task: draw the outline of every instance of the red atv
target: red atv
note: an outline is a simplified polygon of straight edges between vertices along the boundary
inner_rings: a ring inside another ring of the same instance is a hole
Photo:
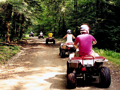
[[[53,44],[55,44],[55,40],[54,37],[50,37],[46,38],[46,44],[48,44],[48,42],[53,42]]]
[[[99,56],[94,57],[92,56],[88,56],[74,57],[74,54],[70,54],[69,59],[67,62],[67,87],[70,88],[76,88],[77,84],[79,84],[80,83],[78,81],[79,81],[83,82],[81,83],[80,84],[84,83],[84,84],[89,82],[91,83],[97,81],[98,81],[97,83],[100,87],[107,88],[110,86],[111,82],[111,77],[109,68],[103,66],[103,62],[109,61],[104,58],[105,57]]]

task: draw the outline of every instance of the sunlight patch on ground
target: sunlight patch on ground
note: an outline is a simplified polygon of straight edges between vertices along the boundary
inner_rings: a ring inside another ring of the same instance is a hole
[[[94,90],[94,89],[91,88],[91,87],[82,87],[82,88],[79,87],[76,87],[77,90],[83,89],[82,90]],[[95,90],[97,90],[95,89]],[[102,90],[102,89],[101,90]]]
[[[44,67],[45,70],[48,70],[46,69],[54,71],[58,71],[62,70],[62,67],[57,68],[59,67],[55,68],[56,67]]]
[[[47,42],[41,42],[39,43],[44,43],[45,44]]]
[[[34,90],[37,90],[36,87],[39,88],[43,89],[43,87],[45,88],[47,89],[50,88],[51,83],[50,83],[44,80],[47,79],[55,77],[55,75],[62,74],[66,74],[64,73],[53,72],[44,74],[41,73],[42,76],[40,77],[39,75],[41,74],[37,74],[30,76],[24,77],[27,78],[25,82],[27,81],[30,83],[26,83],[24,86],[26,89],[27,87],[27,90],[29,90],[30,87],[30,89],[31,90],[33,90],[31,88],[34,88]],[[43,86],[47,86],[48,87],[45,87]],[[58,78],[57,77],[57,79],[58,79]]]
[[[61,74],[65,74],[65,73],[51,72],[47,73],[43,74],[45,73],[38,73],[30,75],[23,77],[19,77],[19,76],[13,79],[3,80],[0,82],[1,86],[0,88],[3,88],[4,86],[4,90],[9,90],[10,87],[17,87],[15,88],[22,86],[20,87],[25,89],[23,90],[44,90],[44,88],[47,90],[49,88],[50,88],[51,83],[46,81],[45,80],[45,79],[54,78],[55,76],[56,75]],[[55,78],[58,79],[60,78]]]
[[[31,64],[31,63],[32,62],[28,61],[24,63]]]
[[[6,2],[6,0],[0,0],[0,2]]]
[[[7,70],[1,72],[1,74],[4,74],[9,73],[7,74],[12,73],[15,72],[13,73],[24,71],[25,68],[23,67],[18,67],[18,68]]]
[[[45,51],[40,52],[42,51],[35,53],[34,54],[36,55],[41,54],[45,54],[47,52]]]

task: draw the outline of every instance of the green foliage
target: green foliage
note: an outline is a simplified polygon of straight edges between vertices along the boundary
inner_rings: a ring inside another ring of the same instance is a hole
[[[107,50],[95,48],[93,49],[99,54],[105,56],[109,56],[113,58],[120,59],[120,53],[113,51],[109,50],[105,49]]]
[[[24,27],[24,33],[27,34],[31,31],[35,32],[37,36],[41,30],[46,36],[49,31],[52,31],[55,37],[63,37],[66,33],[67,29],[71,29],[73,34],[76,36],[79,34],[79,26],[83,23],[88,23],[91,29],[90,28],[90,33],[95,37],[98,42],[96,46],[96,47],[101,48],[105,48],[117,51],[120,51],[120,45],[119,41],[120,35],[119,36],[120,30],[120,12],[119,14],[120,8],[120,1],[118,0],[14,0],[7,0],[7,2],[11,4],[13,6],[12,8],[12,12],[18,12],[16,13],[19,14],[24,14],[25,18]],[[15,29],[14,29],[12,25],[14,20],[13,17],[13,13],[12,13],[12,17],[10,29],[10,36],[17,30]],[[0,30],[1,28],[0,35],[3,37],[2,33],[3,34],[6,33],[6,32],[3,27],[3,26],[0,25]],[[5,21],[5,18],[3,14],[1,13],[0,12],[0,17],[2,17],[2,21]],[[15,20],[16,25],[18,25],[21,27],[23,26]],[[20,40],[20,35],[18,35],[17,40]],[[13,37],[13,39],[17,39],[15,38]],[[4,39],[4,38],[1,39],[5,40]]]
[[[20,51],[20,47],[18,46],[7,46],[0,44],[0,63],[4,63],[2,62],[7,63],[5,62],[13,56]]]
[[[94,51],[100,55],[101,56],[103,56],[107,59],[115,64],[116,64],[120,66],[120,53],[113,51],[109,50],[105,49],[107,50],[95,48],[94,47]]]

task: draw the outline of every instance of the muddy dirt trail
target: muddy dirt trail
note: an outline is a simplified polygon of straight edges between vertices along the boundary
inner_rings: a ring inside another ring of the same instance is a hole
[[[68,90],[66,86],[67,85],[66,74],[66,63],[68,59],[68,57],[62,58],[60,58],[59,53],[59,48],[61,41],[57,41],[56,39],[56,44],[54,45],[51,43],[50,42],[47,46],[45,43],[45,39],[39,39],[36,37],[30,37],[28,41],[29,44],[24,46],[24,48],[17,54],[10,59],[7,64],[3,65],[0,66],[0,90]],[[109,62],[103,64],[110,69],[111,75],[111,84],[109,88],[100,88],[98,87],[94,84],[82,86],[78,86],[75,90],[120,90],[120,68],[115,65],[114,65]]]

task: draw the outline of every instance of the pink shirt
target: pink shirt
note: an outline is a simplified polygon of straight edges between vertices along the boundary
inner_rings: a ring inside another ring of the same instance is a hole
[[[78,36],[77,37],[75,40],[75,44],[74,42],[75,46],[78,42],[79,44],[79,55],[83,55],[81,56],[85,55],[89,55],[92,54],[92,41],[95,41],[95,39],[92,35],[88,34],[82,34]]]

